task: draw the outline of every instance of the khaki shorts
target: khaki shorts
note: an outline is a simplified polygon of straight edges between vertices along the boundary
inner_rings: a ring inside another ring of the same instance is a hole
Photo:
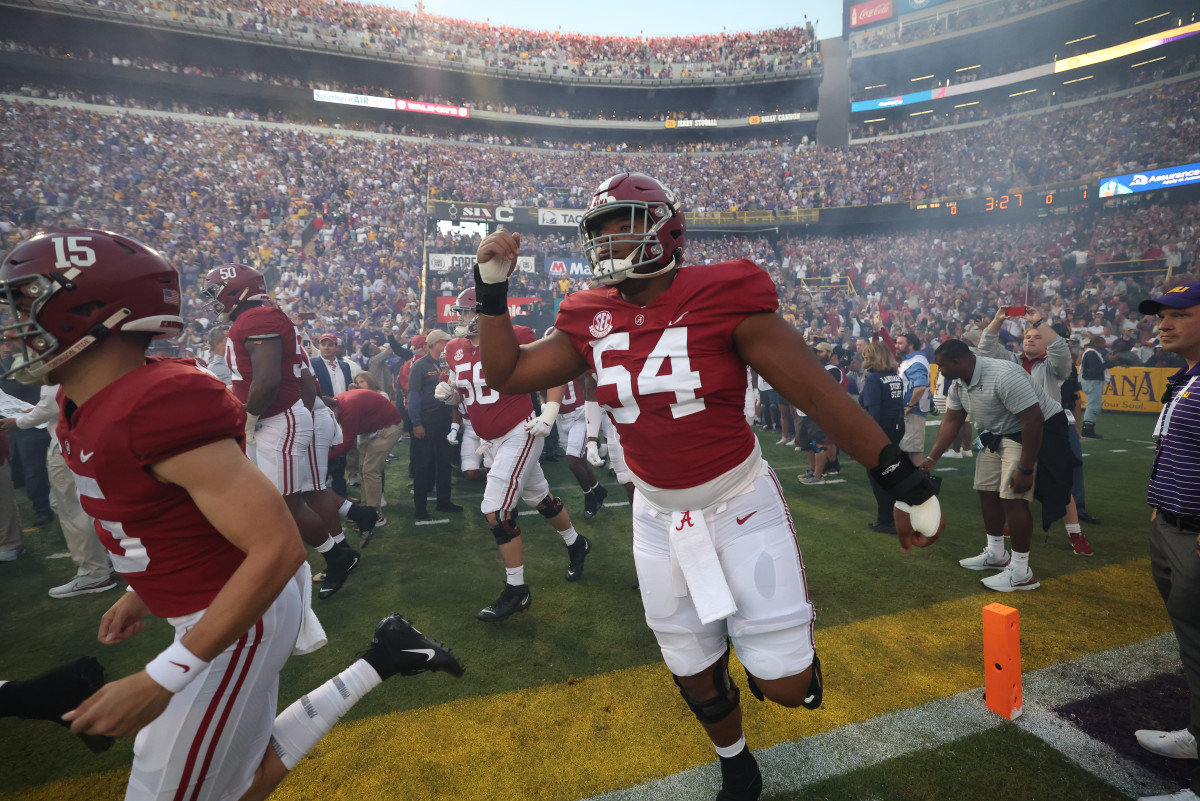
[[[1019,494],[1014,492],[1009,479],[1020,463],[1022,451],[1022,444],[1006,438],[1001,441],[1000,452],[995,453],[985,448],[977,454],[975,469],[974,489],[981,491],[999,492],[1001,499],[1022,499],[1028,501],[1033,500],[1033,487],[1027,492]],[[1036,472],[1032,478],[1036,479]]]
[[[904,435],[900,444],[901,451],[908,453],[925,453],[925,429],[926,417],[922,415],[913,413],[906,413],[904,419]]]

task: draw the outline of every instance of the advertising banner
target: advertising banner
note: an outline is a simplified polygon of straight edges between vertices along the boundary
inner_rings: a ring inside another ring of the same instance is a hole
[[[1178,371],[1177,368],[1139,367],[1114,367],[1109,370],[1111,379],[1105,386],[1102,401],[1102,409],[1106,411],[1140,412],[1158,414],[1162,409],[1161,398],[1167,387],[1167,379]]]
[[[430,201],[428,205],[427,213],[435,219],[457,222],[473,222],[506,223],[529,225],[537,225],[538,208],[532,207],[450,201]]]
[[[538,212],[538,225],[543,226],[570,227],[577,227],[583,217],[584,209],[558,209],[540,208]]]
[[[898,13],[905,14],[917,11],[922,11],[942,4],[945,0],[898,0]]]
[[[347,105],[352,105],[373,108],[448,116],[465,119],[470,117],[470,108],[464,107],[384,97],[318,90],[313,90],[313,101]]]
[[[893,0],[871,0],[871,2],[861,3],[851,6],[850,28],[854,28],[884,21],[892,18],[894,14]]]
[[[1200,163],[1192,163],[1136,173],[1103,178],[1100,183],[1099,192],[1100,197],[1112,197],[1118,195],[1146,192],[1176,186],[1181,186],[1200,182]]]
[[[591,277],[591,269],[586,260],[579,257],[556,256],[548,255],[545,262],[544,270],[546,274],[558,277],[576,278],[581,277]]]
[[[428,259],[430,272],[442,274],[454,272],[459,273],[471,273],[475,260],[474,254],[438,254],[430,253]],[[518,256],[517,261],[517,270],[524,272],[535,272],[535,256]]]
[[[541,299],[534,297],[508,297],[509,313],[513,318],[530,314],[532,306],[542,303]],[[437,296],[437,323],[446,323],[454,321],[455,317],[450,313],[449,309],[457,300],[457,296]]]

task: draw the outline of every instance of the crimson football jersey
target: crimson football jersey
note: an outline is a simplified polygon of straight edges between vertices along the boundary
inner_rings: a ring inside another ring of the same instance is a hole
[[[244,554],[212,526],[182,487],[161,482],[148,469],[155,463],[223,439],[244,440],[245,410],[220,380],[185,359],[151,359],[147,364],[111,383],[78,407],[59,396],[61,412],[57,429],[66,462],[73,473],[83,509],[92,517],[99,539],[112,556],[113,565],[130,584],[156,617],[183,616],[206,608],[244,559]]]
[[[583,377],[580,376],[570,382],[566,385],[564,397],[559,410],[560,414],[564,414],[582,408],[585,402],[585,389]]]
[[[283,412],[292,407],[301,396],[300,387],[301,368],[305,366],[305,356],[300,337],[293,323],[280,308],[268,305],[247,309],[239,315],[228,331],[226,356],[232,377],[231,388],[238,400],[245,404],[253,378],[253,370],[247,340],[279,338],[282,352],[279,388],[274,400],[260,416],[266,418]]]
[[[450,380],[461,395],[467,414],[478,436],[484,440],[498,439],[532,414],[533,409],[531,396],[526,393],[518,395],[502,395],[487,386],[477,346],[464,336],[449,342],[445,350],[445,358],[451,374]],[[519,344],[530,344],[537,338],[532,328],[515,324],[514,329]]]
[[[565,333],[597,377],[596,399],[615,422],[628,466],[643,482],[662,489],[684,489],[708,482],[744,462],[754,448],[755,436],[745,420],[746,364],[734,350],[732,336],[737,325],[750,314],[775,311],[778,307],[777,291],[769,275],[750,261],[740,260],[679,269],[670,288],[644,308],[623,300],[616,287],[601,287],[566,296],[560,307],[555,327]]]

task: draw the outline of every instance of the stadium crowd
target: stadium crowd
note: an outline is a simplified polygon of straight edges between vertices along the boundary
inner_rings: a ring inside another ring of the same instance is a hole
[[[443,62],[562,76],[656,79],[739,76],[811,69],[820,63],[812,25],[783,27],[755,33],[745,32],[704,36],[635,38],[591,36],[553,31],[534,31],[405,11],[382,6],[314,0],[242,0],[224,4],[172,2],[150,6],[125,0],[75,0],[80,4],[136,15],[287,38],[304,43],[330,44],[380,54],[398,54]]]
[[[960,32],[1013,16],[1057,4],[1062,0],[991,0],[966,9],[954,9],[913,21],[903,22],[899,20],[851,35],[850,44],[852,52],[873,50],[928,39],[947,34]]]

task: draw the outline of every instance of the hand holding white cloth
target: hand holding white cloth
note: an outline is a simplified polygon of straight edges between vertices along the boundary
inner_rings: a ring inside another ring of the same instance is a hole
[[[560,406],[559,402],[549,401],[543,404],[542,414],[525,423],[525,427],[534,438],[541,438],[548,436],[555,423]]]

